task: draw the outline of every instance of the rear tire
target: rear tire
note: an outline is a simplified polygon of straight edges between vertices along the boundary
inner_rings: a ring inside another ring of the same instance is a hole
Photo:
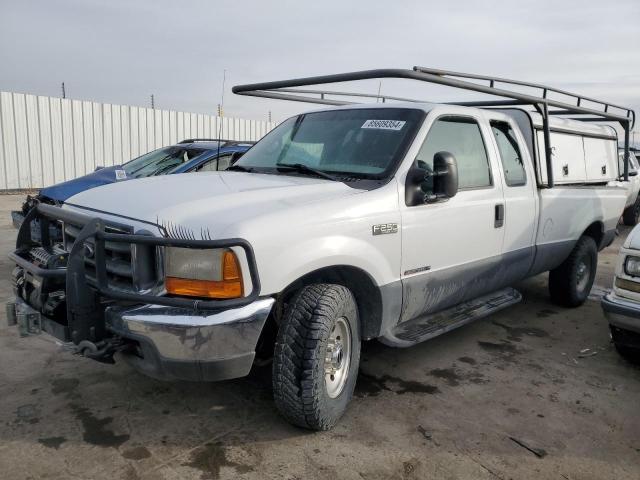
[[[356,302],[350,290],[343,286],[332,284],[314,284],[303,288],[295,295],[285,311],[277,336],[273,364],[273,387],[275,404],[282,415],[294,425],[314,430],[328,430],[340,419],[352,397],[357,377],[360,357],[360,334]]]
[[[593,238],[586,236],[581,236],[569,256],[560,266],[549,272],[549,290],[552,302],[567,307],[576,307],[582,305],[586,300],[591,290],[595,277],[598,253],[596,244]]]
[[[624,210],[623,215],[623,223],[628,226],[635,226],[638,222],[640,215],[640,198],[637,198],[633,205]]]

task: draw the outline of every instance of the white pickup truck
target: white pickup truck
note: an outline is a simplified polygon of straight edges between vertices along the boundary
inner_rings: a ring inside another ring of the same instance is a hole
[[[359,104],[306,96],[304,100],[337,105],[288,118],[253,147],[229,171],[155,177],[99,187],[70,197],[62,207],[40,204],[28,213],[18,235],[13,278],[16,296],[7,313],[25,335],[43,330],[75,346],[79,354],[110,363],[116,353],[145,374],[160,378],[208,381],[247,376],[256,358],[273,360],[274,399],[281,413],[294,424],[311,429],[330,429],[348,407],[357,378],[361,341],[375,339],[400,348],[413,345],[520,301],[521,295],[509,285],[548,270],[551,300],[573,308],[584,302],[593,284],[599,250],[611,242],[627,196],[628,182],[618,181],[617,134],[613,128],[564,118],[584,114],[630,126],[634,112],[609,105],[601,110],[572,104],[552,100],[546,95],[538,97],[496,88],[497,78],[486,88],[454,72],[416,70],[380,70],[236,87],[236,93],[299,100],[288,87],[381,77],[407,78],[499,95],[508,100],[437,104],[412,101]],[[59,245],[47,236],[49,222],[61,222],[65,240]],[[30,223],[37,218],[42,234],[39,242],[32,241]]]
[[[621,356],[634,363],[640,364],[640,225],[637,225],[628,235],[620,250],[616,266],[612,290],[602,298],[601,305],[608,320],[613,343]]]

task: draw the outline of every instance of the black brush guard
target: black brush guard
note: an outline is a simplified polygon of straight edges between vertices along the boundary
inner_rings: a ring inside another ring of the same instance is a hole
[[[15,251],[8,256],[21,268],[36,277],[65,281],[66,289],[67,327],[43,316],[43,330],[64,341],[72,341],[76,344],[85,341],[95,342],[103,339],[106,335],[104,319],[104,302],[115,301],[131,304],[152,304],[194,310],[219,310],[247,305],[259,298],[260,285],[254,253],[250,244],[245,239],[235,238],[219,240],[199,240],[152,236],[145,234],[110,233],[105,231],[105,220],[55,206],[39,203],[29,211],[18,233]],[[242,298],[221,300],[192,299],[126,291],[111,287],[106,272],[105,245],[107,241],[163,247],[176,247],[198,249],[206,249],[240,247],[245,252],[252,288],[250,294]],[[53,243],[49,234],[49,227],[52,221],[68,222],[82,227],[70,250],[66,268],[43,269],[24,256],[32,248],[38,246],[50,248]],[[90,239],[94,242],[95,278],[88,277],[85,270],[85,242]],[[39,220],[41,242],[34,242],[31,237],[31,225],[35,218]],[[108,226],[124,229],[131,227],[109,221]]]

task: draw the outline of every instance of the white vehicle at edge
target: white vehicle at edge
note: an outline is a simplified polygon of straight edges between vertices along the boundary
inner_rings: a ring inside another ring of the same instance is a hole
[[[610,326],[611,335],[614,345],[620,354],[631,361],[640,362],[640,225],[638,225],[628,235],[618,255],[612,291],[603,297],[601,304]]]
[[[274,399],[280,411],[293,424],[312,429],[329,429],[347,409],[357,378],[361,341],[376,338],[391,346],[408,347],[518,302],[522,296],[509,285],[548,270],[551,300],[571,308],[584,303],[595,277],[598,250],[611,243],[627,197],[628,183],[618,180],[617,137],[614,128],[559,118],[544,121],[542,115],[516,108],[484,109],[457,105],[403,102],[330,107],[292,117],[276,127],[227,171],[148,178],[91,189],[69,199],[62,208],[39,204],[25,219],[14,254],[15,315],[23,333],[43,330],[76,345],[80,354],[110,362],[116,352],[142,372],[158,378],[209,381],[245,376],[257,358],[273,358]],[[64,223],[64,244],[32,244],[30,223],[37,217],[45,233],[48,220]]]
[[[625,225],[632,226],[636,225],[640,217],[640,175],[638,175],[640,166],[634,152],[629,152],[629,180],[630,186],[626,203],[622,218]],[[624,170],[624,150],[620,149],[618,165],[621,177]]]

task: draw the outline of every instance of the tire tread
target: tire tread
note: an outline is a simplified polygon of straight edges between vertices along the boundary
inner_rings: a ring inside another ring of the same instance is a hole
[[[595,276],[595,271],[597,267],[597,248],[594,238],[587,236],[581,236],[574,247],[568,258],[564,260],[562,264],[549,272],[549,290],[552,302],[567,307],[576,307],[582,305],[588,296],[592,286]],[[575,272],[579,259],[586,254],[593,255],[591,270],[591,279],[585,295],[579,295],[575,288],[574,281]]]
[[[294,297],[287,309],[277,335],[273,366],[273,384],[275,404],[283,416],[293,424],[315,430],[325,430],[331,427],[336,419],[324,414],[319,404],[321,397],[319,390],[324,384],[324,378],[320,378],[320,374],[316,364],[324,359],[319,358],[322,354],[322,343],[329,335],[336,313],[345,302],[355,302],[350,291],[345,286],[330,284],[314,284],[302,288]],[[358,368],[356,362],[352,367]]]

